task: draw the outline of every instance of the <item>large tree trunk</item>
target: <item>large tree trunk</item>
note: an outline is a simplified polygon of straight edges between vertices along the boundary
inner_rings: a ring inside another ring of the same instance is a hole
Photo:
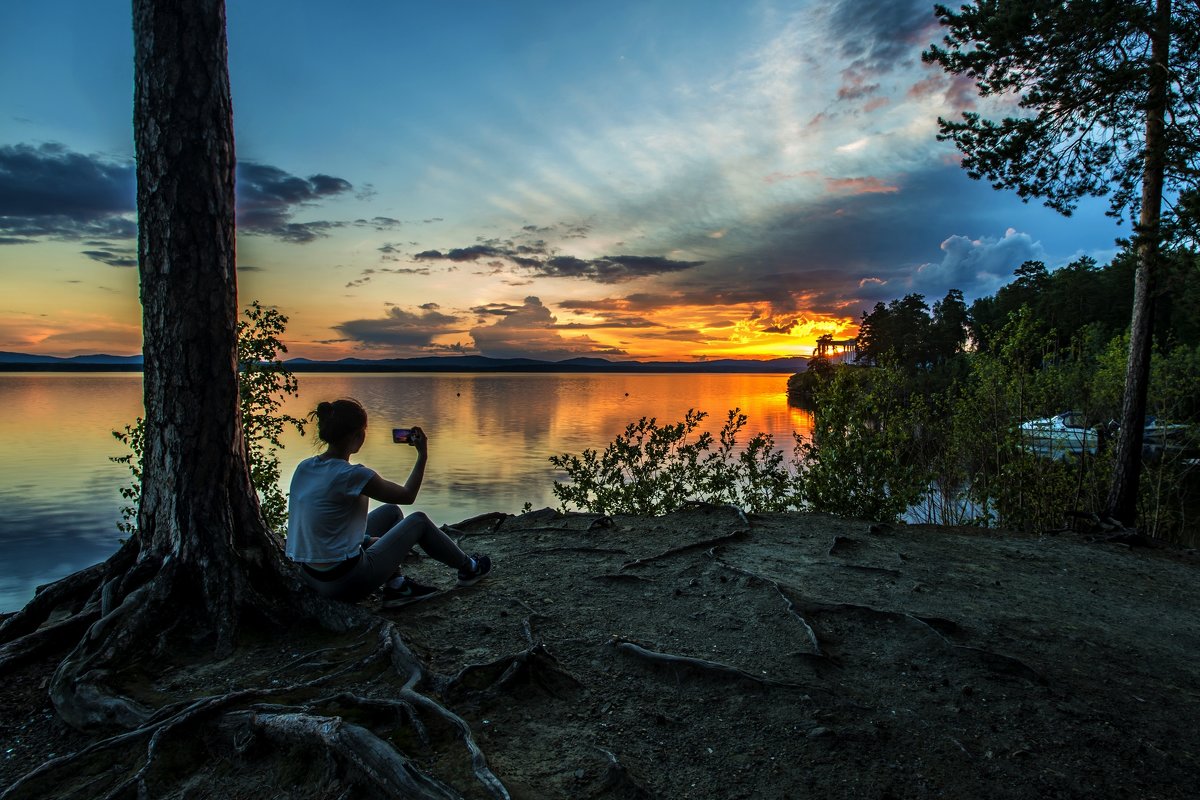
[[[144,558],[175,558],[198,569],[200,597],[212,619],[232,620],[239,586],[233,545],[255,543],[265,537],[247,467],[239,417],[236,342],[237,309],[235,249],[234,148],[223,0],[135,1],[135,143],[137,158],[140,270],[143,313],[146,432],[139,528]],[[220,636],[223,646],[232,632],[224,625]]]
[[[1161,258],[1161,238],[1160,221],[1166,152],[1165,121],[1169,75],[1168,68],[1171,38],[1171,0],[1158,0],[1152,37],[1152,57],[1146,118],[1145,160],[1140,215],[1136,233],[1137,263],[1129,351],[1116,464],[1107,504],[1108,514],[1129,527],[1135,523],[1142,454],[1152,347],[1155,284]]]
[[[327,604],[302,587],[263,522],[250,477],[239,416],[234,201],[234,151],[223,0],[134,0],[135,62],[135,130],[144,339],[144,398],[146,413],[138,533],[94,580],[94,595],[78,613],[91,627],[57,669],[49,692],[61,717],[78,728],[111,725],[132,728],[144,723],[153,710],[114,689],[115,676],[138,660],[167,654],[183,642],[191,659],[206,651],[218,657],[230,653],[239,624],[249,615],[274,623],[310,618],[336,630],[352,624],[353,612]]]

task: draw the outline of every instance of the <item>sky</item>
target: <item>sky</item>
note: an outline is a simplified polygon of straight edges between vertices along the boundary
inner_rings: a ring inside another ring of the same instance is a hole
[[[239,299],[275,306],[288,317],[288,355],[321,359],[473,354],[497,357],[699,360],[809,355],[817,336],[851,337],[865,310],[916,291],[931,304],[956,287],[970,300],[993,293],[1029,258],[1057,268],[1085,254],[1107,264],[1124,229],[1104,215],[1104,200],[1085,201],[1071,218],[966,177],[951,143],[937,141],[937,118],[997,109],[919,57],[940,35],[930,2],[626,0],[455,2],[257,0],[228,4],[228,30],[237,158]],[[55,355],[137,353],[141,345],[132,131],[133,41],[129,0],[44,0],[5,5],[0,37],[0,350]]]

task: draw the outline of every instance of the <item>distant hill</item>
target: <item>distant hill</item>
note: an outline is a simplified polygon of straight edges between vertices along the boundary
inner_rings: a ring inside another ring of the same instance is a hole
[[[293,372],[648,372],[729,373],[791,373],[804,371],[808,359],[798,357],[763,360],[724,359],[688,362],[665,362],[613,361],[592,357],[580,357],[559,361],[548,361],[524,358],[505,359],[466,355],[389,359],[346,358],[334,361],[322,361],[303,358],[287,359],[284,364]],[[0,351],[0,371],[101,371],[106,370],[134,371],[142,368],[142,355],[120,356],[105,354],[77,356],[67,358]]]
[[[122,356],[107,354],[96,354],[67,357],[62,357],[28,354],[0,351],[0,371],[141,371],[143,360],[142,355]]]

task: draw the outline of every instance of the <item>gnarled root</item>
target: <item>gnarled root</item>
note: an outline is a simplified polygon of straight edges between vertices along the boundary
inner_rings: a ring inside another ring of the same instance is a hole
[[[844,603],[830,604],[800,599],[793,590],[781,588],[781,592],[809,616],[818,616],[822,614],[856,613],[891,622],[910,625],[933,635],[939,644],[954,654],[975,660],[990,671],[1013,676],[1038,684],[1045,684],[1046,680],[1039,672],[1016,658],[976,647],[955,643],[947,635],[962,635],[962,628],[957,623],[942,618],[918,615],[907,612],[885,610],[863,605]]]
[[[454,789],[419,769],[406,757],[369,730],[336,717],[327,717],[301,713],[261,713],[243,711],[226,714],[220,726],[246,752],[263,742],[272,746],[314,748],[326,759],[330,782],[358,787],[370,796],[415,798],[434,800],[461,797]]]
[[[516,653],[504,656],[488,663],[468,665],[446,681],[442,688],[442,693],[448,696],[465,693],[490,693],[509,689],[517,685],[538,687],[554,697],[560,697],[563,685],[582,687],[582,683],[563,667],[539,639],[529,647]]]
[[[632,800],[647,800],[654,796],[630,772],[611,751],[597,747],[598,751],[605,756],[607,762],[600,786],[595,796],[630,798]]]
[[[620,571],[640,566],[655,561],[698,550],[708,550],[717,546],[744,539],[749,535],[749,529],[740,529],[727,534],[702,541],[691,543],[670,549],[652,556],[624,563],[619,567]]]
[[[475,777],[493,797],[505,800],[510,797],[506,788],[488,766],[485,754],[475,741],[468,723],[456,714],[430,698],[415,691],[414,687],[421,682],[425,674],[422,663],[405,643],[397,628],[390,622],[381,628],[380,636],[390,655],[393,668],[407,680],[399,693],[399,698],[409,703],[415,708],[432,714],[456,730],[470,756],[472,770]]]
[[[808,689],[809,687],[803,684],[781,681],[753,674],[727,664],[691,657],[665,653],[653,650],[633,641],[617,636],[612,636],[607,643],[618,650],[654,664],[665,666],[675,669],[684,669],[739,679],[765,686]]]

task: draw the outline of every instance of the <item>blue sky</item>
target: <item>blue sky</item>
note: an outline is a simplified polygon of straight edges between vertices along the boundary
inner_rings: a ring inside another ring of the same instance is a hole
[[[979,107],[971,89],[920,62],[920,51],[939,36],[931,5],[921,2],[464,2],[456,4],[257,2],[229,6],[230,64],[238,158],[240,296],[278,306],[288,317],[291,354],[322,358],[468,353],[501,356],[685,359],[807,354],[818,334],[851,335],[863,309],[915,290],[935,300],[956,287],[972,298],[995,291],[1026,258],[1056,266],[1084,254],[1106,263],[1122,230],[1103,214],[1103,201],[1085,202],[1070,220],[965,177],[950,144],[936,142],[936,118]],[[8,289],[0,303],[0,350],[46,353],[136,352],[140,345],[132,165],[132,35],[128,2],[66,0],[6,7],[0,42],[0,275]]]

